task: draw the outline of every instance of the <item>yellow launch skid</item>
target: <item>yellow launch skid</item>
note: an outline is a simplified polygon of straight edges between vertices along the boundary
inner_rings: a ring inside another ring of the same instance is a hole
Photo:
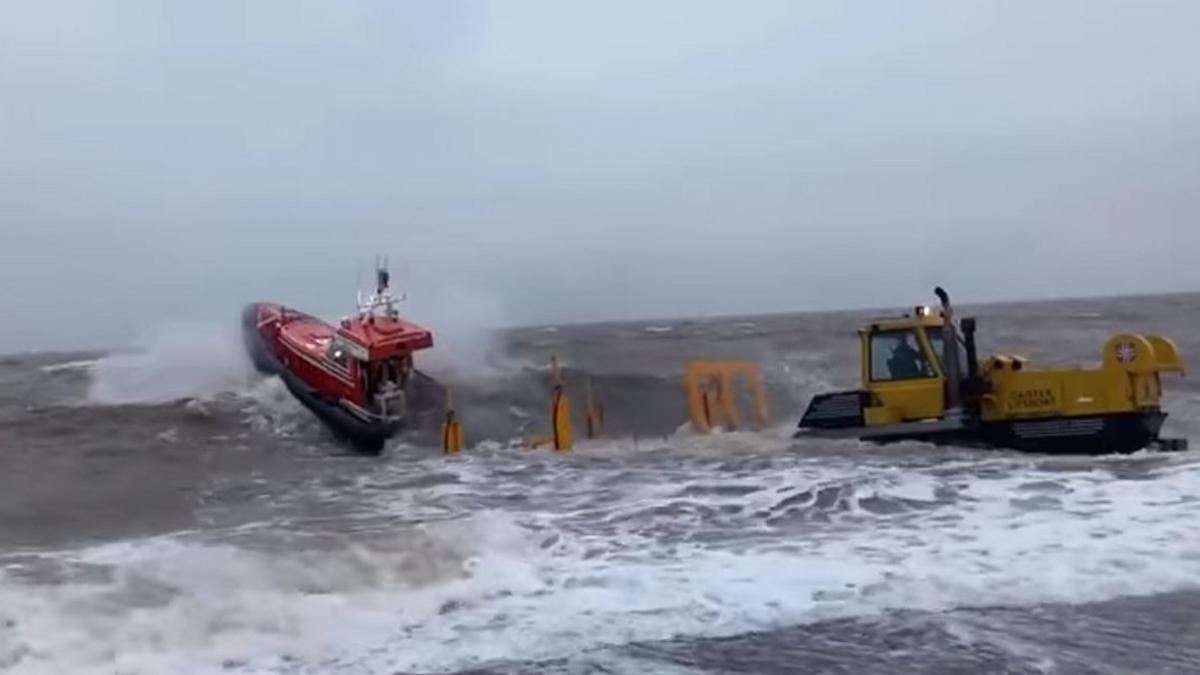
[[[693,428],[699,432],[708,434],[715,426],[731,430],[742,428],[742,423],[737,404],[737,385],[740,380],[749,386],[754,408],[754,421],[757,429],[764,429],[769,424],[769,409],[763,380],[757,368],[752,363],[736,362],[701,361],[688,364],[684,378]]]

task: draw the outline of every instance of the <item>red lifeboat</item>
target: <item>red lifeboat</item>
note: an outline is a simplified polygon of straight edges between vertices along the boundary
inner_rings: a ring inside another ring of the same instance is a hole
[[[350,441],[357,449],[374,454],[381,452],[387,439],[403,427],[407,414],[410,386],[415,373],[413,353],[433,346],[432,332],[399,316],[389,287],[387,270],[381,267],[377,272],[377,290],[363,303],[361,296],[357,314],[334,327],[313,316],[277,304],[252,303],[243,310],[243,333],[248,353],[259,372],[281,376],[289,391],[338,435]]]

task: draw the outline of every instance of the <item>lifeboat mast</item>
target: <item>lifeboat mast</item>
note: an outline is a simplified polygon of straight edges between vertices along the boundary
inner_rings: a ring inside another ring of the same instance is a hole
[[[375,291],[364,299],[361,290],[357,293],[356,303],[360,320],[369,320],[376,317],[395,320],[400,318],[396,304],[406,299],[406,293],[397,298],[390,289],[390,274],[388,270],[388,258],[377,259],[376,266],[376,286]]]

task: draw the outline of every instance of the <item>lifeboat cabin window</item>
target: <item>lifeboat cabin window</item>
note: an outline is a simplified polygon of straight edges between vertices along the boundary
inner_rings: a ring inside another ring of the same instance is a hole
[[[367,369],[367,390],[370,396],[382,389],[393,387],[404,388],[407,384],[413,367],[411,354],[397,358],[391,358],[381,361],[371,362]]]
[[[914,330],[898,330],[873,333],[870,337],[871,381],[881,382],[918,379],[934,377],[934,372],[924,354],[921,344]]]
[[[350,359],[349,351],[346,344],[343,341],[334,339],[330,344],[328,352],[329,359],[342,368],[348,368]]]

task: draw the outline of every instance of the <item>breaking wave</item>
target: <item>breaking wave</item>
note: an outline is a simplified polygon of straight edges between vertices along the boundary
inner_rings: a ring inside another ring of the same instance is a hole
[[[1200,564],[1182,543],[1200,536],[1199,466],[1194,459],[1162,465],[1075,470],[1007,458],[949,467],[903,467],[765,455],[740,463],[679,457],[672,466],[600,463],[585,450],[577,461],[517,455],[445,465],[417,491],[396,487],[430,471],[430,465],[382,467],[353,486],[360,514],[329,530],[261,523],[226,532],[153,539],[7,561],[0,605],[0,659],[14,672],[346,672],[449,671],[508,661],[553,658],[596,647],[690,636],[720,636],[890,611],[1079,602],[1200,587]],[[473,506],[475,514],[443,521],[427,508],[434,504],[457,513]],[[56,560],[55,586],[40,584],[36,569]],[[395,520],[425,516],[424,526]]]
[[[246,388],[253,379],[253,369],[244,351],[237,323],[177,322],[162,325],[141,340],[129,352],[107,355],[91,366],[92,381],[87,393],[88,401],[108,405],[168,403],[182,399],[203,397]]]

